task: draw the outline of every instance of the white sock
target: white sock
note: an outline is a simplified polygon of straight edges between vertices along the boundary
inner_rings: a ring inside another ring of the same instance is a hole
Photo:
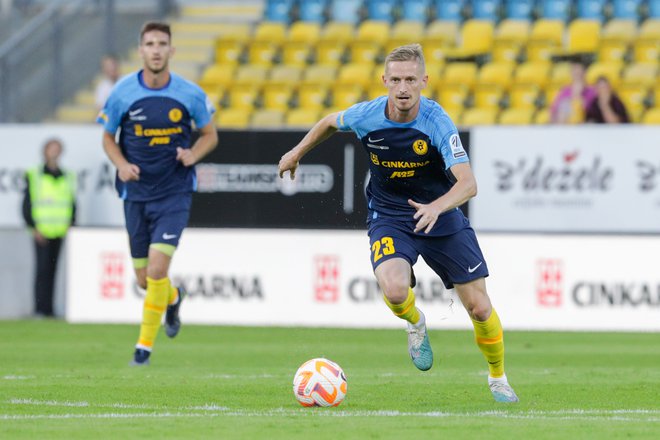
[[[508,381],[506,375],[504,375],[498,378],[494,378],[489,375],[488,377],[488,381],[489,385],[493,383],[497,383],[498,382],[503,383],[507,383],[508,385]]]
[[[415,324],[408,322],[408,326],[411,328],[419,329],[423,329],[425,325],[425,315],[418,309],[419,315],[420,313],[420,318],[418,322]]]

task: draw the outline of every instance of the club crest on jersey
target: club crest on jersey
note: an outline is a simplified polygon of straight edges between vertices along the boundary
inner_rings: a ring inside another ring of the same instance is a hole
[[[171,122],[177,123],[181,120],[183,115],[182,111],[178,108],[174,108],[169,111],[168,116]]]
[[[370,153],[370,158],[373,164],[378,165],[380,165],[380,163],[379,159],[377,155],[373,153]]]
[[[459,158],[465,156],[466,154],[458,134],[452,134],[449,140],[450,147],[454,158]]]
[[[414,152],[419,155],[425,155],[428,151],[428,147],[427,142],[421,139],[414,141],[412,147]]]

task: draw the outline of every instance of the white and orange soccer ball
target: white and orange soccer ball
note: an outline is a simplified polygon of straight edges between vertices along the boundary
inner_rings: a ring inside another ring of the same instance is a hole
[[[296,372],[293,381],[293,389],[294,395],[300,404],[306,407],[317,406],[327,407],[330,406],[338,406],[345,398],[347,391],[347,381],[344,373],[341,367],[336,363],[324,358],[314,358],[302,364]]]

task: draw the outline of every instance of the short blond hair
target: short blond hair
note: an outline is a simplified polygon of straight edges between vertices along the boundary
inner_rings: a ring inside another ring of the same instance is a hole
[[[394,48],[387,56],[385,60],[385,70],[387,71],[390,62],[416,61],[424,73],[425,71],[425,62],[422,47],[419,43],[414,43]]]

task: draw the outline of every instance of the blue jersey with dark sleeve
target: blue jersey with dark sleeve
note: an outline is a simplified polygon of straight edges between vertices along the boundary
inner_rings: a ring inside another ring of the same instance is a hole
[[[389,218],[412,222],[416,210],[408,204],[408,198],[426,205],[449,191],[455,181],[448,168],[456,164],[468,162],[468,157],[462,145],[455,125],[439,104],[424,97],[420,98],[419,113],[413,121],[406,123],[394,122],[386,117],[387,95],[371,101],[359,103],[338,114],[337,125],[341,131],[354,131],[369,155],[370,177],[367,189],[370,219]],[[463,228],[468,224],[460,209],[456,208],[441,215],[429,235],[449,235]]]
[[[148,88],[143,81],[141,71],[123,77],[114,88],[97,120],[109,134],[115,134],[120,129],[119,139],[118,143],[126,160],[140,168],[140,177],[138,181],[123,182],[116,176],[116,189],[122,199],[136,201],[150,201],[172,194],[195,191],[196,187],[195,167],[186,167],[176,159],[176,147],[191,148],[192,122],[200,129],[210,123],[215,108],[200,87],[173,73],[167,85],[159,89]]]

